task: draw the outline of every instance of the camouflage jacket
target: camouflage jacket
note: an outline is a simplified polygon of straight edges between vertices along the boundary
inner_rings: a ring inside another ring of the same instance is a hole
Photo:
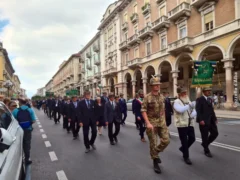
[[[155,127],[161,127],[165,125],[166,124],[165,119],[165,107],[164,100],[165,100],[164,96],[159,93],[157,96],[153,95],[151,94],[153,93],[148,93],[150,94],[147,94],[143,101],[142,106],[141,112],[146,112],[150,123]]]

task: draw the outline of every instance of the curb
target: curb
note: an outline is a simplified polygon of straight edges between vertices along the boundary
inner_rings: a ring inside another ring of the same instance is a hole
[[[231,119],[240,120],[240,117],[238,116],[231,116],[221,115],[217,115],[216,114],[217,118],[222,118]]]

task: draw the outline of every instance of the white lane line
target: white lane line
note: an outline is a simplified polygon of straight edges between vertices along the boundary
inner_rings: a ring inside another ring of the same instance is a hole
[[[240,147],[229,145],[221,143],[215,142],[214,142],[210,145],[214,146],[219,147],[230,150],[240,152]],[[169,133],[173,136],[179,137],[178,133],[172,132]],[[126,124],[130,125],[131,126],[136,126],[135,123],[126,122]],[[201,143],[203,141],[199,138],[196,138],[196,141]]]
[[[57,172],[56,172],[58,179],[59,180],[68,180],[66,176],[64,171],[62,170]]]
[[[41,130],[39,131],[43,133],[45,131],[43,129],[39,129]]]
[[[42,125],[38,125],[40,129],[41,127],[42,129]]]
[[[46,141],[44,142],[46,147],[51,147],[51,143],[48,141]]]
[[[42,138],[45,139],[47,138],[47,135],[46,134],[42,134]]]
[[[36,123],[39,125],[42,123],[38,122]]]
[[[54,151],[50,152],[49,153],[49,154],[51,161],[57,161],[58,159]]]

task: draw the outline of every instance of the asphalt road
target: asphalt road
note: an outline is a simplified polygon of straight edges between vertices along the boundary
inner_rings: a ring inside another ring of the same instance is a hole
[[[240,125],[237,120],[229,124],[230,120],[221,119],[219,123],[219,130],[220,134],[214,145],[210,147],[214,157],[211,159],[204,156],[202,148],[199,142],[195,142],[190,150],[190,154],[193,165],[191,166],[185,164],[182,159],[182,156],[178,149],[181,144],[176,133],[176,129],[173,125],[169,128],[172,133],[171,142],[164,152],[160,156],[163,162],[161,163],[162,175],[155,174],[152,168],[152,162],[149,155],[148,143],[141,143],[138,132],[134,126],[134,118],[131,112],[128,113],[128,124],[121,128],[118,145],[112,147],[109,143],[106,130],[103,131],[103,135],[97,137],[96,141],[97,151],[92,151],[88,154],[84,153],[85,149],[82,136],[82,130],[80,130],[80,140],[74,141],[71,134],[67,134],[62,128],[62,124],[56,125],[44,115],[42,111],[35,110],[39,120],[34,126],[32,142],[32,180],[124,180],[145,180],[149,179],[154,180],[184,180],[188,179],[201,180],[240,180],[240,143],[239,139],[240,135]],[[200,138],[198,127],[196,124],[196,136]]]

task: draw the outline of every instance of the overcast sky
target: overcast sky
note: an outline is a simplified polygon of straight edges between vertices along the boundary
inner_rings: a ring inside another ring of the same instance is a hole
[[[44,86],[50,79],[54,75],[62,61],[68,59],[73,54],[81,50],[81,49],[95,34],[105,11],[109,4],[115,2],[115,0],[0,0],[0,38],[8,52],[13,66],[21,81],[21,87],[25,88],[29,97],[36,93],[37,89]]]

